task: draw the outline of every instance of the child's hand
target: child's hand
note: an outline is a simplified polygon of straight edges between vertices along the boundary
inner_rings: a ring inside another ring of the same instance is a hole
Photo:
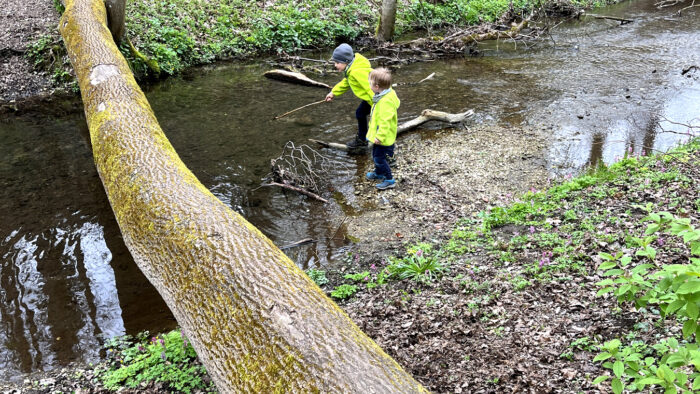
[[[334,94],[331,92],[326,95],[325,100],[327,102],[331,102],[334,98]]]
[[[374,143],[375,144],[379,144],[381,143],[379,139],[377,138],[375,138]]]

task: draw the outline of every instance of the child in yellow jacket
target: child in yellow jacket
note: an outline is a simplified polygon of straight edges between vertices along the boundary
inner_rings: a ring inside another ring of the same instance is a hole
[[[368,125],[368,116],[371,110],[372,100],[373,93],[369,85],[368,76],[372,69],[369,60],[360,54],[355,54],[351,46],[344,43],[337,47],[334,51],[331,59],[334,63],[335,68],[339,71],[344,73],[344,78],[334,86],[331,92],[326,95],[325,101],[330,102],[336,97],[351,89],[355,96],[362,100],[356,111],[356,116],[358,123],[358,132],[356,137],[349,141],[347,145],[351,152],[359,148],[367,147],[366,136]]]
[[[369,126],[366,139],[374,144],[372,154],[375,166],[375,171],[366,174],[367,179],[381,181],[375,186],[381,190],[396,187],[387,158],[393,157],[397,132],[397,111],[400,105],[400,101],[391,86],[392,79],[390,71],[384,68],[379,68],[372,71],[369,75],[369,85],[374,94],[372,99],[373,103],[371,109]]]

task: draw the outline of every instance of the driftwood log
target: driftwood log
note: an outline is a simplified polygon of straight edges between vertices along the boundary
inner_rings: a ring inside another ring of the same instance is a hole
[[[469,110],[465,112],[453,114],[444,112],[426,109],[427,110],[422,111],[421,115],[411,120],[398,125],[397,130],[397,134],[410,130],[420,125],[429,121],[435,120],[453,124],[461,122],[473,116],[475,111]],[[350,150],[346,144],[322,141],[313,139],[309,140],[323,147],[349,152]]]
[[[329,89],[332,88],[327,84],[313,80],[309,78],[303,74],[297,72],[293,72],[284,70],[277,69],[275,70],[271,70],[264,73],[264,76],[270,79],[279,80],[279,81],[297,84],[305,86],[317,87]]]

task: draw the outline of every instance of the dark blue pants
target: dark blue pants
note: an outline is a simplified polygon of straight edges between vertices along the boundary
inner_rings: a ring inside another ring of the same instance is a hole
[[[356,116],[358,123],[358,131],[357,138],[361,141],[365,141],[368,128],[368,117],[371,111],[371,107],[366,101],[362,100],[356,111]]]
[[[393,179],[390,167],[387,160],[388,157],[393,157],[395,145],[387,146],[375,145],[373,147],[372,154],[375,166],[375,173],[380,176],[384,176],[385,178],[389,180]]]

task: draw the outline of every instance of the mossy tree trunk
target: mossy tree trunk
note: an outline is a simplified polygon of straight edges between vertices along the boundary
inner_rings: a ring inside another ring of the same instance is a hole
[[[291,261],[266,237],[207,190],[184,165],[160,128],[147,101],[115,44],[107,24],[107,14],[102,0],[67,0],[65,12],[60,22],[60,29],[79,82],[96,166],[126,244],[139,267],[159,292],[188,336],[221,393],[240,392],[423,392],[423,388],[369,338]]]
[[[397,0],[383,0],[382,2],[379,26],[377,32],[377,40],[382,41],[391,41],[393,38],[395,27],[395,23],[397,8]]]

